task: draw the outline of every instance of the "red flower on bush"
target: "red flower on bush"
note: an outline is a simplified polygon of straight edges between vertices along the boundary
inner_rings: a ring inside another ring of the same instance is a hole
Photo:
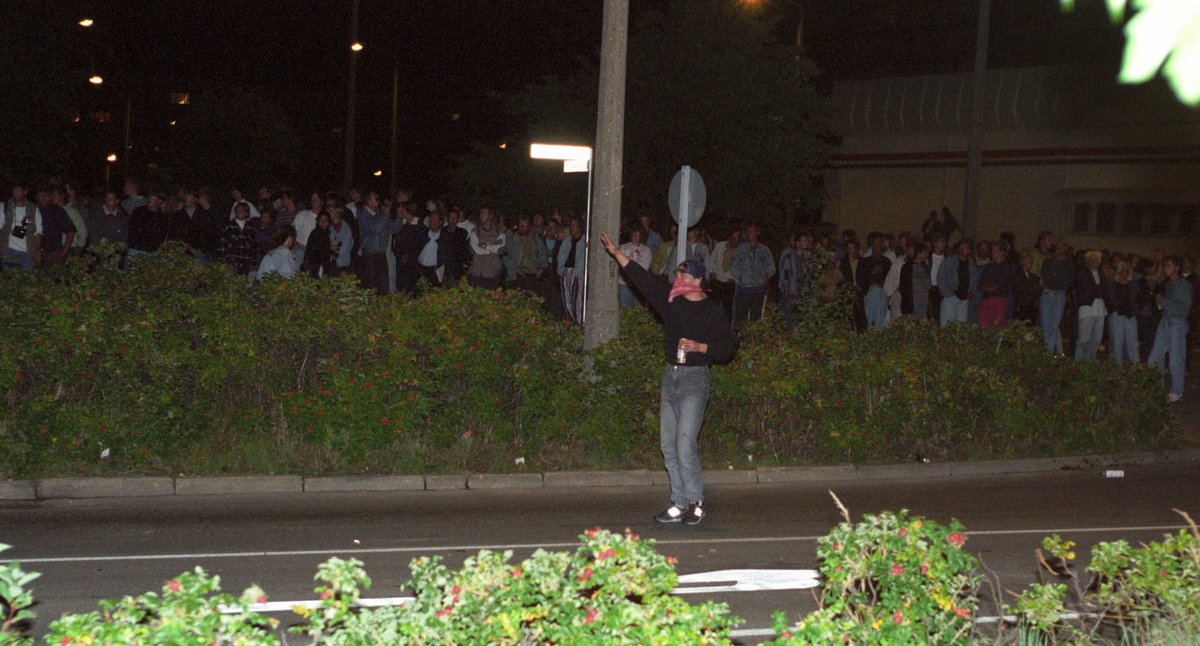
[[[588,613],[585,617],[583,621],[587,624],[595,623],[594,622],[598,614],[597,610],[593,608]]]
[[[891,565],[891,569],[890,571],[892,576],[898,576],[904,573],[906,571],[897,563],[893,562]]]
[[[961,532],[954,532],[949,534],[946,539],[948,543],[956,547],[960,547],[964,544],[966,539],[965,535]]]
[[[904,620],[902,612],[898,609],[894,611],[892,618],[893,622],[897,624],[902,624]]]
[[[170,580],[167,585],[168,590],[172,592],[179,592],[181,589],[181,583],[177,580]]]
[[[320,597],[321,600],[328,600],[332,597],[332,593],[328,590],[325,590],[321,592]]]
[[[908,534],[908,530],[907,529],[902,527],[898,531],[898,535],[902,538],[906,538]]]
[[[969,612],[966,608],[956,607],[954,609],[954,613],[958,616],[963,619],[969,619]]]
[[[523,572],[522,570],[518,568],[519,569],[514,569],[512,572],[512,577],[514,578],[518,578],[522,576]]]
[[[585,582],[589,581],[592,577],[593,571],[591,567],[585,567],[581,574],[576,578],[580,582]]]

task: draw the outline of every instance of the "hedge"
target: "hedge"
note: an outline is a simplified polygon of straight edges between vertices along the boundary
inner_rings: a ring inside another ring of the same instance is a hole
[[[661,362],[661,325],[642,307],[622,312],[621,338],[585,353],[580,328],[549,318],[535,297],[520,291],[438,290],[416,299],[372,296],[352,280],[271,279],[254,286],[222,266],[197,264],[173,247],[120,271],[111,248],[47,271],[0,273],[0,394],[5,404],[0,416],[0,477],[88,474],[223,473],[423,473],[654,467],[660,463],[657,447],[657,393]],[[783,329],[768,321],[742,329],[737,359],[715,369],[701,452],[711,467],[1024,457],[1158,449],[1173,444],[1161,376],[1148,366],[1118,366],[1106,361],[1076,363],[1047,355],[1034,329],[1018,326],[992,330],[904,321],[885,330],[857,335],[814,314],[797,329]]]

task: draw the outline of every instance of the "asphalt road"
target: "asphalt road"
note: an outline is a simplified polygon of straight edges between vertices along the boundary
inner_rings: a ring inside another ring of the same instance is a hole
[[[311,600],[315,567],[330,556],[353,556],[365,562],[375,584],[366,597],[402,596],[411,558],[442,554],[452,566],[481,548],[512,549],[519,560],[537,548],[572,549],[585,528],[632,529],[643,537],[656,539],[662,552],[676,556],[680,574],[729,569],[815,569],[815,542],[841,519],[827,491],[834,490],[854,516],[901,507],[936,520],[958,519],[967,526],[968,546],[996,576],[1000,589],[1019,590],[1037,578],[1033,553],[1044,536],[1055,532],[1079,542],[1081,559],[1094,542],[1121,538],[1145,542],[1185,525],[1174,507],[1200,518],[1200,463],[1126,467],[1124,479],[1105,479],[1101,470],[973,478],[711,486],[707,493],[710,517],[698,528],[656,525],[651,517],[665,503],[665,490],[646,488],[622,488],[213,496],[0,502],[0,542],[14,546],[0,558],[20,561],[26,569],[44,573],[34,586],[39,615],[36,633],[61,613],[91,610],[97,600],[157,589],[172,576],[198,565],[221,576],[224,589],[236,593],[253,582],[265,587],[272,600]],[[745,622],[738,633],[746,644],[758,641],[776,609],[795,617],[815,608],[812,590],[764,592],[730,592],[690,596],[726,601]]]

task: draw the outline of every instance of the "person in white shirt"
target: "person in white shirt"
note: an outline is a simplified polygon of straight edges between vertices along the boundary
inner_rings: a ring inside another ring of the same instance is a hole
[[[308,208],[298,212],[292,223],[296,231],[296,239],[293,250],[298,263],[302,265],[309,237],[317,225],[317,220],[324,203],[320,192],[315,191],[310,194]]]
[[[619,247],[620,252],[629,257],[630,261],[648,270],[653,257],[653,253],[649,246],[644,243],[645,235],[645,229],[638,221],[630,226],[629,235],[630,240]],[[639,302],[637,294],[627,285],[623,273],[618,276],[618,290],[620,307],[629,307],[636,306]]]
[[[12,186],[11,198],[0,207],[0,259],[5,267],[15,267],[28,270],[40,263],[41,236],[43,231],[41,214],[37,206],[27,199],[27,186],[18,182]]]
[[[229,217],[231,221],[235,219],[235,211],[238,204],[244,204],[248,207],[250,215],[250,219],[253,220],[260,218],[261,214],[256,206],[248,200],[244,199],[243,194],[238,186],[233,186],[230,190],[230,195],[233,202],[230,212]]]
[[[932,244],[932,252],[930,256],[930,277],[931,287],[929,295],[929,317],[935,320],[939,317],[942,295],[938,286],[938,275],[942,262],[946,259],[947,239],[945,234],[938,233],[934,238]]]

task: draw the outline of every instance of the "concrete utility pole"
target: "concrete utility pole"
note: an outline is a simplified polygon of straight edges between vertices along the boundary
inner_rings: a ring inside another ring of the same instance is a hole
[[[604,0],[597,131],[592,162],[594,170],[593,211],[589,236],[587,311],[584,334],[584,349],[593,349],[617,337],[619,330],[619,307],[617,299],[617,265],[603,249],[599,234],[604,233],[615,239],[619,232],[621,208],[627,49],[629,0]]]
[[[990,12],[990,0],[980,0],[977,30],[977,40],[972,101],[972,108],[968,146],[967,165],[962,226],[964,235],[971,238],[975,236],[978,219],[979,199],[979,189],[981,178],[981,138],[983,123],[983,111],[987,88],[986,81]]]

